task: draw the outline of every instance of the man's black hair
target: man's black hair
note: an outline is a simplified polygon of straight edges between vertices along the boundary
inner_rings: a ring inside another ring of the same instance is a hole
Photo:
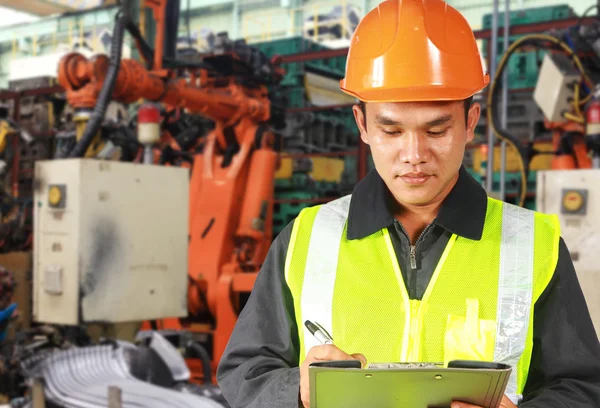
[[[465,111],[465,122],[468,123],[468,113],[473,101],[473,96],[463,100],[464,107]],[[366,106],[365,102],[361,101],[360,100],[358,104],[362,112],[364,117],[366,117]]]

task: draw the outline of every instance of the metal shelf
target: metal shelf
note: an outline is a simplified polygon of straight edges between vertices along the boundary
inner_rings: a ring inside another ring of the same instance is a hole
[[[548,31],[554,29],[564,29],[575,25],[579,23],[580,17],[531,24],[517,25],[510,26],[509,31],[511,35],[519,35],[531,33],[536,33]],[[318,59],[323,59],[344,56],[348,54],[348,48],[335,49],[301,53],[281,56],[278,59],[283,63],[287,63],[308,61]],[[491,38],[491,29],[473,31],[476,39],[487,39]],[[596,16],[583,18],[581,21],[582,24],[589,24],[596,21]],[[504,27],[498,27],[498,36],[503,35]]]

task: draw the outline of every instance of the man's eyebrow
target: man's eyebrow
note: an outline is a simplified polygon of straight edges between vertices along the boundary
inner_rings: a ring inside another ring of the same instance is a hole
[[[439,126],[445,124],[449,122],[454,118],[451,114],[446,114],[448,115],[445,115],[430,121],[426,123],[426,126],[430,127]]]
[[[376,114],[375,118],[375,122],[378,124],[383,125],[400,125],[401,123],[389,117],[382,114]]]
[[[395,125],[400,126],[402,123],[382,114],[376,114],[375,118],[375,122],[380,125],[389,126],[393,126]],[[447,114],[442,116],[425,123],[425,126],[430,127],[439,126],[447,123],[453,120],[453,115]]]

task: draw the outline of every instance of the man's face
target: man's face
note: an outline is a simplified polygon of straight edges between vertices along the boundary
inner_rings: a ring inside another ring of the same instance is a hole
[[[466,144],[474,138],[474,130],[480,115],[480,105],[475,103],[470,107],[466,124],[464,105],[463,101],[447,102],[383,103],[368,103],[366,107],[366,123],[360,106],[354,106],[354,113],[363,141],[370,146],[372,155],[376,169],[396,199],[400,204],[412,206],[427,206],[443,199],[454,185],[458,177],[458,172],[462,163]]]

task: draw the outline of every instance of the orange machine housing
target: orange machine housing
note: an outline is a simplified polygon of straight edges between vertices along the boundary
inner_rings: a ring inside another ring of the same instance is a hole
[[[565,154],[558,154],[553,157],[551,166],[553,170],[584,169],[592,168],[592,164],[586,144],[583,125],[572,121],[558,122],[550,122],[546,120],[545,127],[552,131],[552,142],[555,153],[560,150],[561,138],[567,133],[572,134],[572,152]]]

